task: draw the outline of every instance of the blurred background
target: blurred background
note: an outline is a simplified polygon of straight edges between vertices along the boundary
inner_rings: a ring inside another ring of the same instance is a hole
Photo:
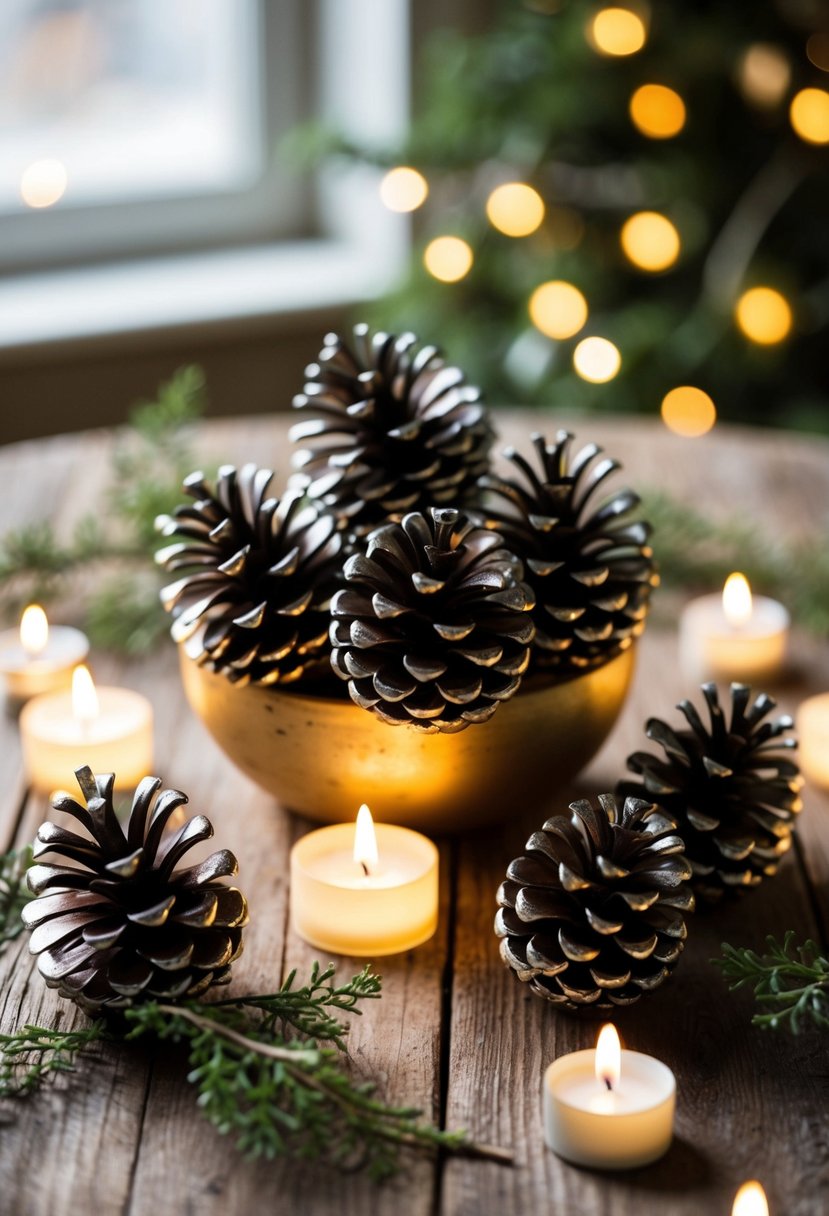
[[[441,347],[496,404],[542,404],[580,410],[654,414],[679,433],[700,434],[720,420],[829,432],[829,6],[825,0],[776,0],[754,5],[525,0],[5,0],[0,7],[0,442],[116,423],[181,365],[199,363],[206,374],[210,413],[238,414],[287,409],[326,331],[364,318],[383,328],[410,329]]]

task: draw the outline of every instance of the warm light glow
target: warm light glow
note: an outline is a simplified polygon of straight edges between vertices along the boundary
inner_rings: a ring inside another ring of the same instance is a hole
[[[572,284],[562,281],[550,281],[542,284],[533,291],[529,303],[529,312],[533,325],[548,337],[559,340],[571,337],[582,329],[588,317],[588,308],[586,300],[582,293]]]
[[[734,628],[742,628],[748,623],[752,615],[752,595],[749,582],[742,573],[731,573],[724,584],[722,599],[723,611],[729,625]]]
[[[732,1209],[732,1216],[769,1216],[769,1209],[765,1193],[760,1183],[756,1181],[750,1181],[743,1184],[737,1192]]]
[[[710,396],[702,390],[692,386],[680,386],[668,391],[661,404],[661,416],[668,429],[681,436],[692,438],[701,436],[711,430],[715,423],[717,415],[716,408]]]
[[[633,94],[630,100],[629,110],[632,121],[642,134],[652,139],[666,139],[677,135],[683,128],[686,118],[686,108],[684,102],[678,93],[666,86],[655,84],[646,84],[639,87]]]
[[[574,369],[581,378],[594,383],[603,383],[609,381],[617,374],[621,365],[621,356],[617,347],[607,339],[593,336],[583,339],[576,347],[573,354]]]
[[[771,345],[784,340],[789,334],[792,324],[792,314],[790,305],[783,295],[774,289],[766,287],[757,287],[749,290],[740,297],[736,307],[736,320],[741,330],[750,340],[762,345]]]
[[[491,225],[509,237],[523,237],[537,230],[544,218],[545,212],[544,202],[538,192],[530,186],[519,182],[511,182],[499,186],[492,191],[486,203],[486,212]]]
[[[427,246],[424,252],[424,263],[428,272],[441,281],[449,283],[459,281],[469,272],[473,262],[473,256],[471,248],[467,242],[460,238],[451,236],[444,236],[433,239]]]
[[[780,103],[789,86],[791,77],[791,69],[788,59],[783,51],[774,45],[765,43],[758,43],[749,47],[741,58],[738,69],[738,81],[741,89],[748,100],[759,106],[772,107]]]
[[[27,206],[37,209],[50,207],[60,200],[66,191],[68,180],[66,169],[62,163],[55,159],[48,158],[33,162],[22,173],[19,187],[21,199]]]
[[[607,7],[595,15],[590,28],[590,36],[595,49],[606,55],[619,56],[628,56],[640,50],[645,45],[646,33],[643,21],[637,14],[626,8],[618,7]]]
[[[362,804],[358,812],[355,829],[353,857],[355,863],[362,866],[369,872],[378,865],[378,850],[375,830],[371,814],[367,805]]]
[[[790,107],[790,120],[793,128],[799,137],[808,143],[819,144],[829,143],[829,92],[816,88],[805,88],[797,93],[792,100]]]
[[[381,200],[389,210],[401,213],[412,212],[422,205],[428,194],[428,184],[422,174],[413,168],[405,166],[397,166],[385,174],[380,185]]]
[[[99,711],[98,695],[88,668],[84,665],[80,665],[74,669],[72,679],[72,708],[74,718],[83,723],[89,723],[98,717]]]
[[[651,272],[657,272],[667,269],[676,262],[681,248],[680,237],[674,225],[664,216],[656,212],[645,211],[631,216],[622,227],[620,238],[624,253],[637,268]]]
[[[597,1079],[611,1088],[616,1088],[619,1084],[621,1065],[621,1046],[618,1034],[613,1024],[605,1024],[600,1031],[597,1042],[595,1057],[595,1074]]]
[[[36,604],[31,604],[25,609],[22,615],[20,623],[20,641],[22,647],[29,659],[34,659],[44,651],[48,643],[49,629],[47,617],[42,607]]]
[[[806,54],[813,65],[824,72],[829,72],[829,34],[817,32],[809,37],[806,46]]]

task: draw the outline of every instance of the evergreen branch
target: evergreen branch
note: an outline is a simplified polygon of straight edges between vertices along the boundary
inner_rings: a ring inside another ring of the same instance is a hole
[[[149,1001],[124,1011],[125,1030],[116,1031],[101,1020],[87,1030],[70,1032],[27,1025],[13,1035],[0,1036],[0,1098],[28,1094],[52,1074],[73,1069],[77,1053],[98,1040],[132,1040],[148,1036],[185,1045],[189,1065],[188,1080],[196,1087],[198,1108],[220,1133],[233,1136],[239,1149],[249,1157],[326,1160],[347,1169],[366,1168],[373,1179],[384,1180],[398,1169],[400,1150],[445,1151],[511,1164],[511,1151],[474,1143],[462,1131],[448,1132],[420,1121],[418,1109],[389,1105],[374,1096],[374,1084],[352,1079],[343,1053],[348,1026],[329,1011],[334,1010],[360,1015],[359,1002],[380,997],[381,980],[366,967],[345,984],[337,985],[332,964],[323,969],[315,962],[308,982],[295,988],[296,971],[290,974],[277,992],[229,998],[216,1003],[184,1002],[178,1005]]]
[[[26,874],[32,862],[32,850],[30,845],[22,849],[10,851],[0,856],[0,955],[4,952],[5,948],[20,935],[24,927],[21,918],[21,911],[31,897],[26,884]]]
[[[21,1097],[35,1090],[48,1078],[60,1072],[74,1071],[77,1054],[94,1043],[109,1037],[104,1021],[95,1021],[86,1029],[65,1031],[58,1028],[50,1029],[28,1024],[11,1034],[0,1034],[0,1098]]]
[[[782,943],[770,934],[766,939],[767,954],[761,955],[746,948],[736,948],[726,943],[722,945],[723,957],[711,961],[721,969],[732,990],[751,986],[760,1010],[753,1015],[752,1024],[773,1029],[784,1027],[796,1034],[809,1023],[829,1031],[829,959],[820,954],[818,946],[811,939],[799,946],[794,945],[795,933],[791,930],[786,932]]]

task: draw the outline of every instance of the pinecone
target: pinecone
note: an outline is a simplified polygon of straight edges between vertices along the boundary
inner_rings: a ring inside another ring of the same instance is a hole
[[[294,480],[358,535],[410,511],[448,504],[462,508],[488,464],[488,455],[494,436],[478,389],[467,385],[461,370],[447,365],[435,346],[419,346],[414,334],[391,335],[356,325],[351,346],[335,333],[327,335],[317,364],[309,365],[304,393],[294,397],[293,405],[310,415],[291,429],[292,442],[310,441],[308,447],[295,451],[293,465],[300,472]]]
[[[659,583],[649,542],[650,525],[628,517],[639,502],[638,496],[625,488],[596,505],[590,501],[605,479],[620,466],[609,458],[592,465],[602,449],[591,443],[570,459],[571,434],[560,430],[551,446],[538,433],[532,436],[540,471],[512,448],[504,453],[519,471],[516,480],[488,474],[479,480],[480,489],[493,495],[498,505],[488,510],[487,525],[498,529],[507,544],[525,563],[527,580],[535,595],[536,638],[533,653],[533,667],[556,669],[563,674],[599,666],[630,645],[644,629],[651,591]]]
[[[332,601],[332,664],[337,674],[348,682],[352,700],[392,724],[409,723],[424,731],[457,731],[490,718],[500,702],[514,695],[529,661],[529,646],[534,632],[530,614],[534,600],[523,582],[521,562],[503,548],[498,534],[462,522],[458,510],[434,507],[428,516],[410,512],[400,524],[389,524],[370,535],[366,554],[354,554],[345,565],[347,588],[336,593]]]
[[[781,738],[794,723],[787,714],[764,723],[776,701],[762,693],[751,702],[751,688],[740,684],[731,684],[731,719],[728,725],[714,683],[702,685],[711,721],[707,729],[692,703],[684,699],[678,706],[691,729],[676,729],[655,717],[647,722],[646,733],[665,753],[664,757],[637,751],[627,759],[628,768],[643,777],[642,782],[627,781],[620,784],[620,793],[653,798],[675,820],[693,870],[693,884],[699,895],[708,901],[718,899],[726,890],[756,886],[764,876],[774,875],[782,856],[790,849],[794,819],[803,806],[799,793],[803,783],[796,763],[784,753],[797,745],[793,737]]]
[[[126,829],[122,829],[113,807],[113,775],[94,776],[87,766],[75,773],[87,804],[84,808],[67,794],[56,794],[51,806],[77,819],[85,831],[82,836],[48,821],[40,826],[33,856],[56,855],[58,862],[34,865],[28,872],[29,888],[38,897],[28,903],[21,914],[31,932],[30,949],[47,984],[89,1012],[120,1009],[145,999],[188,999],[230,979],[230,965],[242,952],[242,928],[247,924],[247,903],[240,891],[219,881],[238,872],[234,855],[225,849],[186,869],[175,869],[190,848],[214,835],[211,823],[199,815],[163,839],[164,829],[174,811],[189,800],[183,793],[168,788],[159,792],[161,779],[146,776],[136,789]]]
[[[627,798],[621,811],[611,794],[599,796],[600,812],[587,801],[572,802],[570,820],[554,815],[527,842],[528,853],[511,862],[497,896],[499,907],[495,923],[502,958],[535,993],[566,1009],[607,1009],[631,1003],[663,982],[683,950],[686,933],[684,913],[693,910],[695,900],[686,882],[691,873],[673,824],[659,808],[635,798]]]
[[[213,490],[198,471],[184,481],[184,490],[197,502],[177,508],[172,516],[158,517],[157,528],[165,536],[176,540],[156,554],[156,561],[168,571],[185,571],[185,575],[161,591],[162,602],[174,619],[171,631],[174,641],[184,643],[188,656],[240,684],[254,682],[266,685],[295,681],[327,650],[328,608],[340,568],[342,540],[334,520],[303,502],[299,493],[288,493],[280,500],[267,495],[273,472],[248,463],[238,473],[231,465],[221,468]]]

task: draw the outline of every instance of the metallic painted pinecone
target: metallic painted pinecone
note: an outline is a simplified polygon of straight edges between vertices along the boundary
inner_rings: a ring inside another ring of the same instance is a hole
[[[534,599],[523,581],[521,563],[503,548],[499,535],[462,521],[457,510],[434,507],[428,516],[410,512],[400,524],[389,524],[370,535],[366,554],[354,554],[344,566],[348,586],[332,599],[332,664],[337,674],[348,683],[352,700],[392,724],[409,723],[424,731],[454,732],[489,719],[500,702],[514,695],[529,661],[529,646],[534,632],[530,612]]]
[[[535,623],[537,628],[532,665],[565,673],[599,666],[630,645],[644,629],[651,591],[659,582],[648,540],[651,529],[646,522],[629,519],[629,514],[639,503],[638,495],[625,488],[597,505],[591,500],[606,478],[620,466],[609,458],[592,465],[602,449],[591,443],[570,459],[571,434],[560,430],[550,446],[539,433],[531,437],[538,457],[538,471],[513,448],[504,452],[519,472],[517,479],[486,475],[478,483],[486,495],[487,523],[501,532],[507,545],[525,562],[527,580],[536,595]]]
[[[599,796],[600,812],[587,801],[572,802],[570,819],[555,815],[527,840],[527,854],[511,862],[497,896],[499,907],[495,923],[502,958],[535,993],[566,1009],[604,1009],[630,1004],[662,983],[683,950],[686,933],[684,913],[694,910],[694,899],[686,881],[692,872],[682,853],[682,842],[664,811],[638,799],[627,799],[621,811],[612,795]]]
[[[248,464],[239,471],[228,465],[220,469],[214,490],[200,473],[192,473],[184,482],[184,490],[197,501],[157,520],[158,531],[174,541],[156,553],[156,561],[167,570],[186,573],[161,591],[162,602],[174,618],[171,633],[191,658],[241,684],[252,682],[268,685],[297,680],[320,655],[327,659],[328,607],[340,569],[342,541],[334,520],[303,501],[298,493],[288,493],[280,500],[267,495],[273,472]]]
[[[691,702],[685,699],[678,706],[691,729],[675,729],[657,718],[647,721],[646,736],[662,748],[665,757],[637,751],[628,758],[628,768],[642,776],[642,782],[624,781],[619,792],[656,801],[676,822],[692,866],[694,889],[705,900],[717,900],[724,891],[756,886],[763,877],[774,874],[783,855],[790,849],[794,821],[803,804],[799,795],[803,784],[797,765],[785,752],[797,746],[794,737],[781,738],[794,723],[788,714],[764,723],[776,701],[762,693],[751,702],[751,688],[732,683],[730,724],[720,705],[716,686],[711,682],[702,686],[711,724],[707,728]]]
[[[242,952],[242,930],[248,920],[246,900],[239,890],[220,881],[238,872],[235,856],[225,849],[186,869],[176,868],[190,848],[213,836],[212,824],[203,816],[195,816],[176,831],[161,835],[174,812],[189,800],[181,791],[161,788],[160,778],[145,777],[135,791],[128,823],[122,828],[113,809],[113,775],[94,776],[88,766],[75,771],[87,806],[62,793],[53,796],[52,807],[77,819],[85,831],[81,836],[49,821],[40,826],[34,848],[35,859],[48,853],[58,860],[29,868],[28,886],[37,897],[24,907],[23,920],[31,930],[30,951],[38,956],[38,968],[48,985],[90,1012],[120,1009],[142,1000],[190,998],[230,979],[230,965]]]
[[[405,512],[443,505],[462,507],[489,464],[488,455],[494,436],[478,389],[466,384],[462,371],[446,364],[435,346],[419,346],[414,334],[390,335],[356,325],[351,345],[334,333],[327,335],[317,364],[309,365],[304,393],[294,397],[293,405],[307,416],[292,428],[291,441],[308,444],[294,453],[295,482],[361,536],[391,517],[398,521]]]

